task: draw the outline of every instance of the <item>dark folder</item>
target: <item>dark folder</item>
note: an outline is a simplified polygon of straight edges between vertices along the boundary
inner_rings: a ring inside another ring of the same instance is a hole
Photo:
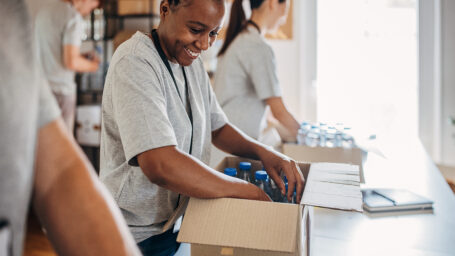
[[[399,189],[362,189],[363,201],[363,207],[366,211],[371,212],[381,212],[404,211],[414,211],[432,209],[433,201],[421,196],[411,192],[407,190]]]

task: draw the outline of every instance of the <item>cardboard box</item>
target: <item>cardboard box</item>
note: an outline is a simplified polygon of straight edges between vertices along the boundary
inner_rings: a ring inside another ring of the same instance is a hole
[[[117,11],[118,15],[123,15],[142,14],[148,14],[153,13],[152,10],[153,3],[152,0],[119,0],[117,3]]]
[[[344,164],[340,166],[352,171],[349,176],[358,182],[350,188],[358,192],[359,197],[339,207],[322,202],[311,204],[321,193],[314,189],[321,177],[316,174],[328,174],[324,170],[318,171],[319,164],[298,163],[306,179],[305,191],[300,205],[229,198],[215,199],[208,200],[192,198],[189,201],[177,241],[191,244],[191,256],[214,256],[221,255],[248,256],[267,256],[271,255],[290,256],[311,255],[311,245],[312,205],[340,209],[361,211],[362,200],[359,184],[358,167]],[[215,168],[220,171],[227,167],[237,167],[240,161],[248,161],[252,163],[252,170],[262,169],[262,162],[234,157],[227,157]],[[333,201],[345,201],[337,199],[342,195],[334,195]],[[346,184],[338,184],[332,183],[336,186],[346,186]],[[338,171],[337,178],[341,177]]]
[[[360,182],[365,183],[364,173],[363,168],[363,164],[366,159],[367,151],[363,150],[360,148],[339,148],[317,147],[311,147],[303,145],[299,145],[294,143],[285,143],[282,147],[282,153],[288,156],[297,161],[312,163],[322,162],[337,163],[345,163],[349,164],[358,165],[360,169]]]

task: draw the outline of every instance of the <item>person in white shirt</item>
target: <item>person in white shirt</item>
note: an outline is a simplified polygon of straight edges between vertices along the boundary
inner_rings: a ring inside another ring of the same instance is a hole
[[[69,131],[72,135],[74,124],[76,101],[76,95],[75,72],[95,72],[99,66],[99,59],[95,56],[85,56],[79,52],[84,29],[82,16],[88,15],[95,8],[99,5],[99,0],[58,0],[43,6],[38,12],[35,23],[35,32],[40,52],[40,59],[43,71],[54,95],[61,110],[63,119]]]
[[[273,116],[284,129],[285,133],[291,138],[296,138],[299,127],[299,123],[284,104],[277,74],[275,56],[273,50],[264,37],[268,33],[274,31],[285,22],[289,6],[289,0],[249,0],[252,11],[250,19],[246,19],[241,0],[235,0],[233,3],[225,41],[219,53],[219,59],[215,75],[214,86],[215,93],[223,109],[231,122],[248,135],[261,141],[261,137],[267,125],[267,115],[269,107]]]
[[[0,42],[0,185],[0,256],[22,256],[26,231],[26,216],[31,202],[57,255],[99,255],[138,256],[140,253],[115,203],[107,190],[97,178],[94,170],[75,141],[67,131],[60,115],[60,111],[39,67],[34,43],[32,25],[24,0],[1,0],[0,17],[0,34],[4,36]]]

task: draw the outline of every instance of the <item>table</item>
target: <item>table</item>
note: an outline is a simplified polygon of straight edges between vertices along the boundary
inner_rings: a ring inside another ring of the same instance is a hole
[[[424,150],[422,145],[419,141],[410,139],[398,142],[381,144],[380,149],[386,154],[386,159],[370,153],[364,166],[366,182],[362,187],[375,187],[404,188],[426,197],[434,201],[434,213],[424,214],[381,216],[376,217],[365,214],[318,208],[314,209],[313,236],[311,241],[312,255],[455,255],[455,196],[433,162]]]
[[[376,187],[399,188],[407,189],[435,201],[433,213],[425,214],[383,216],[375,217],[366,214],[318,208],[314,208],[314,218],[311,241],[312,251],[312,256],[341,255],[430,255],[438,256],[455,255],[455,197],[448,185],[433,162],[425,151],[421,143],[416,138],[397,142],[381,143],[379,147],[386,157],[386,159],[370,152],[364,165],[366,183],[362,187]],[[183,256],[190,255],[190,248],[189,244],[183,244],[176,256]]]

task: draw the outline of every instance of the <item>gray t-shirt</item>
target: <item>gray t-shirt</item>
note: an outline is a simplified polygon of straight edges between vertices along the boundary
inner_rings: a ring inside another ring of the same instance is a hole
[[[63,49],[64,45],[69,45],[80,46],[84,32],[84,25],[82,17],[79,13],[69,2],[65,2],[61,0],[57,0],[42,7],[37,14],[35,26],[35,33],[38,43],[40,51],[40,60],[44,73],[53,92],[60,94],[68,95],[76,93],[76,85],[74,80],[75,72],[66,68],[63,61]]]
[[[12,255],[21,256],[22,252],[26,217],[33,185],[34,171],[35,149],[39,128],[58,118],[60,113],[57,105],[47,85],[39,72],[35,52],[33,48],[33,36],[31,24],[24,1],[20,0],[3,0],[0,9],[0,23],[5,25],[0,26],[0,34],[5,36],[0,41],[0,157],[0,222],[8,222],[7,226],[0,229],[0,239],[8,239],[9,241],[0,241],[0,255],[10,255],[6,252],[5,243],[10,247],[12,237]]]
[[[173,81],[149,36],[137,32],[134,36],[122,44],[116,51],[112,59],[108,72],[104,89],[102,107],[101,160],[100,177],[115,198],[137,242],[160,233],[163,226],[177,207],[178,194],[151,183],[137,165],[137,155],[149,150],[166,146],[176,145],[178,149],[188,153],[190,148],[191,131],[193,131],[192,155],[207,164],[210,158],[211,132],[227,124],[227,119],[217,102],[201,59],[195,60],[192,65],[185,67],[189,91],[189,101],[191,105],[193,120],[193,130],[184,105],[179,97]],[[186,171],[183,165],[181,171]]]
[[[264,100],[273,97],[277,97],[281,96],[281,92],[277,76],[275,56],[271,47],[253,26],[249,26],[236,37],[227,50],[219,59],[217,69],[215,73],[214,89],[217,97],[230,122],[239,128],[248,135],[258,140],[259,135],[266,125],[266,115],[267,106]]]

